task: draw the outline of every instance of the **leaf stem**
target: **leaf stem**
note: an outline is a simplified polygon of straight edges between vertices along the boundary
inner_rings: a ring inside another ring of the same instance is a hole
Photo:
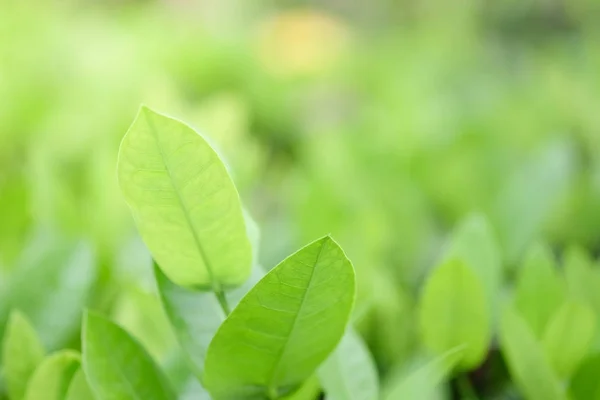
[[[220,287],[214,287],[213,285],[213,290],[218,301],[226,316],[228,316],[231,312],[227,299],[225,295],[225,291]]]
[[[469,378],[465,373],[457,378],[457,383],[459,392],[461,396],[461,399],[466,400],[480,400]]]

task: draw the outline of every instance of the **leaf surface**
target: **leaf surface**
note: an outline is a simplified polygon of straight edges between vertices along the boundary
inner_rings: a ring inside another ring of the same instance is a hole
[[[47,357],[37,368],[29,381],[24,398],[26,400],[63,400],[66,395],[69,385],[75,373],[78,369],[80,365],[80,357],[78,353],[70,350],[63,350]]]
[[[98,400],[174,400],[176,397],[166,378],[142,346],[123,329],[107,319],[91,312],[86,312],[82,333],[83,361],[83,367],[89,383]]]
[[[537,340],[526,322],[516,311],[509,307],[503,313],[500,329],[500,335],[501,347],[512,377],[527,400],[564,400],[565,397],[541,345]]]
[[[95,398],[88,383],[83,371],[80,367],[73,377],[71,381],[66,395],[65,400],[95,400]]]
[[[328,400],[376,400],[379,396],[379,385],[377,371],[369,351],[361,338],[352,328],[348,328],[337,348],[319,368],[318,375]]]
[[[170,280],[181,286],[192,287],[207,287],[236,286],[244,282],[250,273],[252,254],[238,193],[224,165],[214,150],[195,130],[181,122],[157,113],[142,106],[135,120],[123,139],[119,152],[118,171],[119,183],[125,198],[131,209],[139,231],[154,258]]]
[[[333,350],[343,335],[354,300],[355,284],[354,271],[352,265],[336,242],[328,236],[308,245],[281,262],[253,287],[223,323],[209,346],[205,367],[204,384],[215,400],[230,399],[271,399],[290,394],[309,378]]]
[[[2,365],[4,378],[6,384],[9,397],[12,400],[21,400],[24,396],[29,381],[33,373],[44,358],[45,354],[44,348],[36,332],[24,315],[17,311],[13,311],[10,316],[3,343]]]
[[[443,263],[431,273],[425,285],[420,302],[420,324],[423,341],[428,348],[437,355],[441,355],[460,345],[466,345],[460,365],[465,368],[470,368],[479,364],[485,356],[491,336],[490,319],[485,300],[484,290],[479,279],[472,270],[462,260],[452,259]]]

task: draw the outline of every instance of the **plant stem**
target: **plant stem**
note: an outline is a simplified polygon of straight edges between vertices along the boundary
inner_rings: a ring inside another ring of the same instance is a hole
[[[226,298],[224,290],[220,287],[214,287],[213,289],[216,297],[218,301],[226,316],[228,316],[229,315],[231,311]]]
[[[457,378],[457,383],[459,392],[461,396],[462,400],[479,400],[478,396],[476,392],[473,387],[468,375],[464,374]]]

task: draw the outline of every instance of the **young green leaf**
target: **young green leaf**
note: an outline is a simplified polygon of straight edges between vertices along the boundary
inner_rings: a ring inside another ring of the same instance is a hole
[[[176,397],[168,383],[166,378],[142,346],[123,329],[102,316],[87,311],[84,320],[82,332],[83,366],[89,384],[98,400],[172,400]]]
[[[306,246],[286,259],[272,270],[250,290],[221,326],[209,346],[205,367],[204,384],[215,400],[234,399],[276,399],[293,392],[313,373],[340,341],[346,326],[354,300],[355,282],[353,267],[341,248],[329,237],[325,237]]]
[[[498,246],[493,235],[492,230],[486,218],[480,214],[475,214],[466,219],[457,229],[452,236],[450,247],[447,253],[447,259],[460,259],[466,263],[472,269],[482,282],[490,316],[495,322],[498,312],[498,297],[501,284],[502,274],[502,268]]]
[[[119,153],[118,170],[119,183],[132,212],[141,235],[156,261],[170,280],[179,285],[189,287],[212,287],[218,290],[223,286],[236,286],[244,282],[250,273],[252,254],[238,193],[225,167],[213,149],[196,131],[179,121],[157,113],[142,106],[135,120],[123,139]]]
[[[24,315],[17,311],[13,311],[10,316],[4,338],[3,343],[2,362],[4,379],[10,400],[21,400],[25,393],[28,381],[45,356],[45,351],[34,329]]]
[[[154,268],[156,281],[163,306],[173,328],[175,334],[180,345],[189,359],[192,370],[197,377],[202,377],[207,349],[214,335],[225,318],[224,312],[214,294],[209,292],[196,292],[183,288],[172,283],[156,264]]]
[[[404,400],[408,399],[431,400],[435,399],[440,386],[444,380],[462,359],[465,346],[460,346],[448,351],[436,359],[426,364],[415,371],[393,383],[384,396],[385,400]]]
[[[567,250],[564,260],[564,272],[570,296],[576,299],[586,302],[600,315],[600,276],[592,267],[592,261],[588,254],[582,249],[577,247],[572,247]]]
[[[558,376],[562,378],[568,378],[585,356],[593,340],[596,326],[596,317],[592,309],[585,304],[572,301],[567,301],[555,314],[550,321],[543,337],[543,344],[547,355]]]
[[[548,322],[564,301],[565,297],[565,289],[558,273],[555,260],[550,250],[546,247],[538,245],[532,248],[528,254],[524,264],[520,270],[516,282],[515,305],[520,314],[529,325],[536,338],[541,338]]]
[[[80,365],[80,357],[78,353],[70,350],[64,350],[48,356],[37,368],[29,381],[25,395],[23,400],[63,400],[67,392],[70,383],[75,373],[78,369]]]
[[[570,400],[600,400],[600,379],[598,379],[598,371],[600,371],[600,355],[597,354],[586,359],[578,369],[571,380],[569,388]]]
[[[83,371],[80,367],[73,377],[69,385],[65,399],[66,400],[95,400],[95,398],[88,383]]]
[[[369,351],[359,335],[349,326],[337,348],[321,366],[318,371],[319,378],[328,399],[333,400],[375,400],[379,398],[379,387],[377,371]]]
[[[565,399],[563,392],[546,356],[543,349],[526,322],[516,311],[509,307],[504,311],[500,326],[500,335],[501,347],[509,368],[511,375],[527,400],[561,400]]]
[[[425,285],[420,301],[420,326],[424,344],[437,355],[441,355],[454,348],[464,344],[466,346],[460,366],[467,369],[478,365],[485,356],[491,336],[489,312],[485,300],[484,290],[480,281],[471,269],[461,260],[453,259],[445,262],[432,272]]]

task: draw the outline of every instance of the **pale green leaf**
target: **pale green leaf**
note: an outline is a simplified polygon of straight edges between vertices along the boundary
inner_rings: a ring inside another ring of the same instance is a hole
[[[307,380],[306,380],[302,386],[298,390],[292,394],[288,396],[283,397],[282,400],[314,400],[318,399],[321,392],[321,385],[318,378],[316,376],[312,376]]]
[[[80,367],[73,377],[71,381],[66,395],[65,400],[95,400],[95,396],[93,394],[82,369]]]
[[[238,193],[224,165],[209,144],[193,129],[181,122],[157,113],[142,106],[135,120],[123,139],[119,153],[118,170],[119,182],[125,198],[131,209],[141,235],[156,261],[171,281],[179,285],[189,287],[207,287],[236,286],[244,282],[250,273],[252,254]]]
[[[563,392],[540,343],[536,339],[525,320],[516,311],[509,307],[504,311],[500,326],[500,338],[502,351],[513,379],[527,400],[561,400],[565,399]]]
[[[384,396],[384,400],[409,400],[407,399],[430,400],[437,399],[440,387],[451,372],[462,359],[465,346],[460,346],[450,350],[439,357],[402,377],[392,384]]]
[[[592,261],[590,257],[583,249],[576,247],[572,247],[567,250],[564,259],[564,272],[570,296],[574,298],[585,302],[592,306],[596,313],[600,315],[600,275],[594,270]]]
[[[543,344],[547,355],[557,375],[562,378],[568,378],[577,367],[586,354],[593,340],[596,327],[596,317],[592,309],[585,304],[572,301],[567,301],[555,314],[550,321],[543,337]]]
[[[432,272],[425,285],[420,301],[420,327],[424,344],[437,355],[441,355],[452,349],[462,345],[466,346],[460,366],[467,369],[476,366],[484,360],[491,337],[490,320],[488,309],[485,304],[485,296],[483,287],[478,277],[463,261],[452,259],[443,263]]]
[[[600,370],[600,355],[597,354],[587,358],[577,370],[570,382],[569,390],[570,400],[600,400],[600,380],[598,374]]]
[[[4,381],[5,381],[10,400],[21,400],[25,393],[28,381],[35,370],[45,357],[45,351],[36,332],[24,315],[17,311],[13,311],[10,316],[4,338],[3,343],[2,361]]]
[[[83,365],[89,384],[98,400],[174,400],[175,396],[166,379],[153,360],[139,343],[120,327],[107,319],[91,312],[85,314],[82,333]]]
[[[226,317],[214,293],[193,291],[178,286],[171,282],[156,264],[154,268],[156,281],[163,306],[172,326],[178,341],[186,354],[195,375],[200,378],[203,373],[206,354],[209,345],[215,333]],[[264,274],[259,266],[255,265],[249,279],[241,286],[226,293],[226,297],[231,307],[235,306],[246,293]]]
[[[450,246],[447,253],[447,259],[460,259],[466,263],[475,273],[479,278],[483,286],[489,313],[494,322],[498,316],[498,298],[502,277],[502,268],[499,249],[487,219],[483,216],[478,214],[474,214],[461,223],[452,236]]]
[[[49,356],[40,364],[31,377],[28,384],[24,400],[63,400],[66,395],[69,385],[75,373],[80,368],[80,357],[78,353],[70,350],[64,350]]]
[[[61,349],[79,330],[81,318],[81,311],[85,306],[96,278],[96,268],[93,252],[87,242],[75,242],[61,238],[54,232],[44,232],[39,233],[26,249],[22,258],[7,284],[7,289],[0,298],[0,309],[6,314],[13,309],[18,309],[26,315],[38,333],[42,342],[48,350]]]
[[[214,399],[273,399],[292,393],[309,377],[334,349],[340,340],[347,324],[354,299],[355,285],[354,271],[352,265],[336,242],[328,236],[308,245],[284,260],[251,289],[220,327],[209,347],[205,367],[204,383]]]
[[[368,349],[361,338],[350,326],[343,337],[339,345],[318,370],[318,376],[328,400],[376,400],[379,396],[379,385],[377,371]]]
[[[520,269],[516,284],[515,305],[520,314],[529,325],[536,338],[541,338],[548,322],[564,301],[565,297],[565,288],[557,269],[555,260],[549,249],[545,246],[537,245],[530,250],[523,265]]]

